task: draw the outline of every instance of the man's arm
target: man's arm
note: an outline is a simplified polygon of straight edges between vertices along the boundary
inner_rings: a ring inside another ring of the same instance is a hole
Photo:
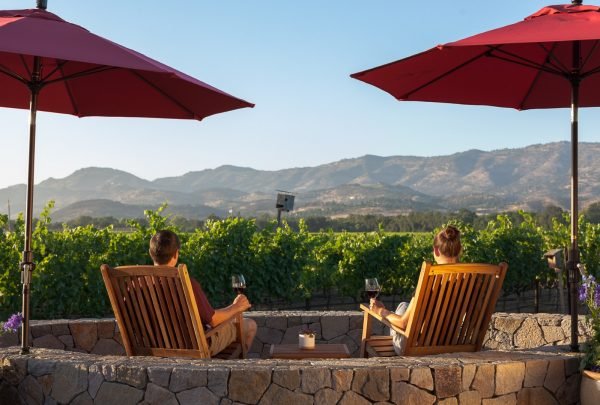
[[[242,294],[237,295],[232,304],[224,308],[216,309],[214,313],[210,322],[210,327],[215,327],[225,321],[231,317],[237,312],[248,310],[251,306],[246,296]]]

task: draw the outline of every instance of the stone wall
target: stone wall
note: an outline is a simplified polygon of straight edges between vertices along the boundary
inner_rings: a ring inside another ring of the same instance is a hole
[[[546,346],[566,345],[570,343],[571,329],[571,316],[556,314],[530,314],[496,313],[492,318],[484,343],[484,348],[509,350],[518,349],[528,349]],[[593,332],[591,325],[583,315],[579,317],[578,330],[579,342],[587,341]]]
[[[492,351],[414,358],[386,358],[303,361],[250,359],[237,361],[173,359],[145,357],[103,356],[38,348],[32,348],[30,355],[20,355],[17,347],[0,349],[0,404],[24,404],[158,404],[162,405],[179,404],[317,404],[321,405],[410,404],[576,404],[579,399],[579,358],[571,354],[528,351],[512,352]]]
[[[317,332],[318,343],[345,343],[353,356],[357,356],[360,345],[363,315],[356,311],[323,311],[299,312],[283,311],[281,312],[248,312],[248,316],[256,320],[258,327],[257,336],[249,354],[251,358],[267,358],[271,344],[296,343],[298,339],[298,332],[308,326]],[[80,319],[73,320],[32,321],[30,341],[32,346],[105,355],[125,354],[114,319]],[[571,319],[569,315],[541,314],[519,314],[497,313],[493,316],[484,344],[484,348],[510,350],[569,344]],[[590,334],[590,327],[581,315],[579,325],[580,341],[586,340]],[[0,337],[0,348],[18,344],[17,335],[8,334]],[[374,322],[374,334],[386,333],[382,324]]]

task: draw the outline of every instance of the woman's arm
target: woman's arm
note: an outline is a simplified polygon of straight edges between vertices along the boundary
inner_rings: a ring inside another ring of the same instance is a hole
[[[403,330],[405,330],[407,326],[409,318],[412,313],[414,309],[413,300],[412,298],[404,314],[400,315],[386,309],[380,301],[374,300],[371,301],[371,310],[390,322],[393,325]]]

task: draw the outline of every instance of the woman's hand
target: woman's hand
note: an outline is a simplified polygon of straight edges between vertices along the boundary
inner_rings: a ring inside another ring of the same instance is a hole
[[[371,301],[369,306],[370,310],[380,316],[383,316],[390,311],[386,310],[384,305],[379,301],[374,298],[373,298],[369,300]]]

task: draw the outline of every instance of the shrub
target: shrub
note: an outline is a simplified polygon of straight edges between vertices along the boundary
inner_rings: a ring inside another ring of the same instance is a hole
[[[112,313],[99,270],[101,262],[115,266],[129,264],[149,264],[148,241],[157,230],[167,228],[179,233],[182,243],[180,261],[187,264],[191,274],[200,281],[214,307],[228,305],[234,296],[231,286],[231,274],[241,273],[246,276],[249,297],[254,304],[309,299],[315,294],[342,295],[358,300],[361,296],[365,277],[378,277],[384,294],[410,295],[416,286],[422,260],[431,260],[433,233],[403,234],[380,231],[358,233],[323,231],[310,234],[301,220],[296,232],[286,225],[279,227],[272,221],[259,230],[253,219],[235,218],[207,221],[205,225],[191,233],[181,233],[169,218],[163,215],[164,205],[155,211],[146,211],[144,221],[129,221],[130,232],[115,231],[112,227],[98,229],[90,225],[51,231],[50,203],[36,223],[32,241],[36,268],[33,274],[31,298],[32,318],[103,316]],[[462,262],[508,262],[509,270],[504,285],[505,293],[519,293],[531,287],[535,279],[554,277],[542,257],[544,252],[552,248],[567,246],[569,241],[568,222],[555,220],[551,230],[544,230],[537,225],[531,215],[520,213],[520,219],[516,225],[509,216],[500,215],[479,232],[470,225],[454,221],[461,231],[463,247]],[[21,291],[19,264],[23,240],[23,219],[19,216],[14,231],[0,231],[0,320],[20,309]],[[600,265],[600,225],[589,223],[581,216],[579,237],[582,260],[590,273],[597,276]],[[8,219],[0,214],[0,230]]]

